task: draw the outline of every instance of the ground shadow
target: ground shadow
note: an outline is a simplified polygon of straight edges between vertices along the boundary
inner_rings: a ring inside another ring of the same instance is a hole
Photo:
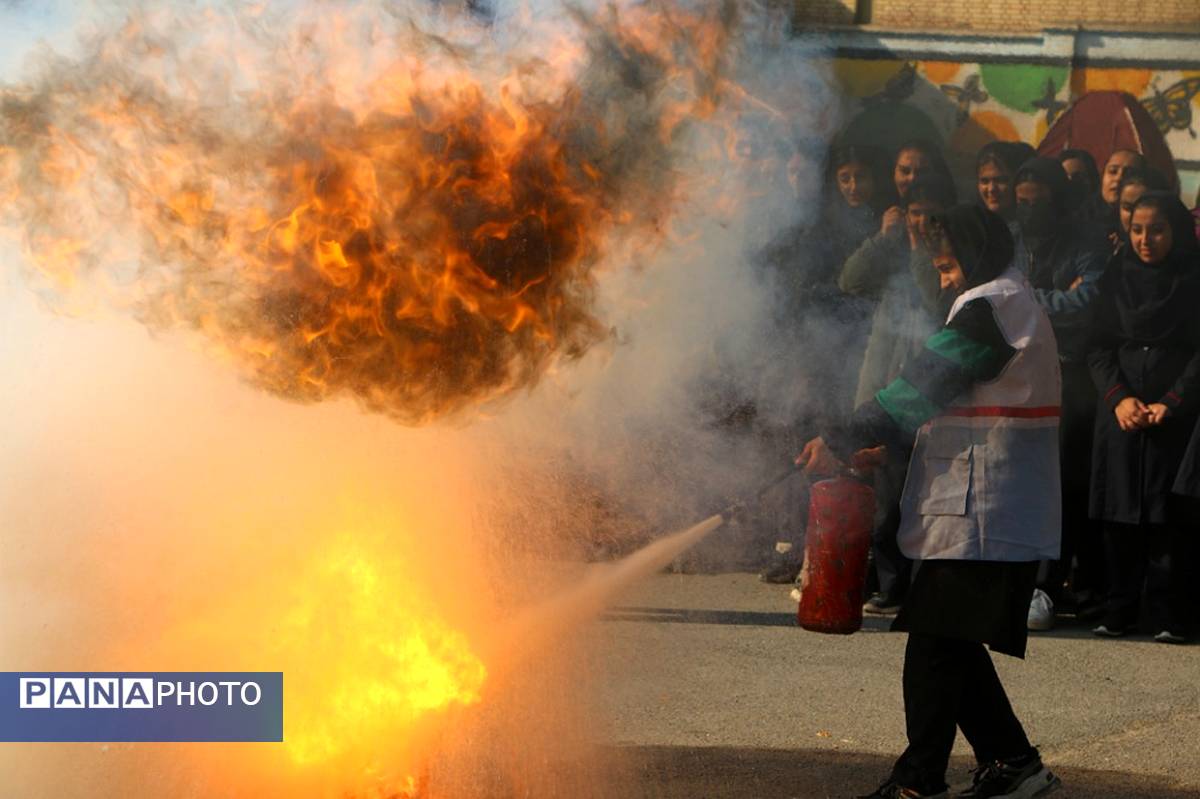
[[[796,612],[775,612],[636,606],[616,606],[604,613],[601,619],[605,621],[680,624],[699,624],[774,627],[798,627]],[[1091,630],[1097,621],[1082,621],[1069,616],[1059,616],[1053,630],[1029,633],[1032,638],[1091,639],[1095,637]],[[862,630],[868,632],[890,632],[892,617],[864,616]],[[1157,644],[1149,633],[1130,635],[1122,640]]]
[[[666,623],[705,624],[748,626],[770,626],[793,627],[798,626],[796,613],[669,608],[636,606],[619,606],[611,609],[602,616],[603,621],[620,621]]]
[[[847,797],[869,792],[889,771],[893,760],[886,756],[831,750],[786,750],[720,747],[613,747],[612,756],[623,763],[636,787],[626,796],[648,799],[680,799],[698,797],[709,799],[815,799],[829,797]],[[1068,767],[1060,769],[1051,766],[1064,782],[1064,789],[1054,795],[1063,799],[1171,799],[1197,796],[1195,789],[1183,789],[1162,778]],[[970,781],[970,761],[955,758],[949,776],[953,788],[965,787]]]

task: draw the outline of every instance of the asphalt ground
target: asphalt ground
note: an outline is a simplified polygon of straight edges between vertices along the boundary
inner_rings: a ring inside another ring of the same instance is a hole
[[[868,792],[884,779],[905,742],[900,680],[905,634],[889,632],[887,620],[869,618],[863,630],[847,637],[811,633],[798,628],[788,587],[762,584],[751,574],[700,575],[660,574],[640,583],[585,632],[590,651],[602,668],[603,744],[636,774],[628,792],[646,797],[845,797]],[[1200,797],[1200,647],[1158,644],[1145,635],[1118,640],[1098,639],[1072,620],[1061,620],[1054,631],[1031,634],[1027,660],[992,656],[1020,719],[1046,762],[1065,782],[1057,797]],[[953,787],[969,785],[973,759],[960,735],[948,779]]]

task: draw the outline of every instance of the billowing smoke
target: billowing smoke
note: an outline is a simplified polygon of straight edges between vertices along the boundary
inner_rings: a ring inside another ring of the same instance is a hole
[[[27,83],[9,86],[0,95],[0,194],[5,222],[18,229],[37,276],[60,303],[99,289],[155,328],[185,327],[203,332],[254,383],[290,399],[312,401],[349,395],[406,423],[422,423],[533,384],[555,358],[577,358],[609,332],[593,308],[594,268],[618,240],[656,245],[678,203],[674,161],[689,122],[710,116],[725,91],[724,63],[737,14],[731,2],[707,11],[572,11],[574,40],[562,40],[560,28],[515,51],[471,15],[422,13],[424,6],[319,3],[305,8],[222,5],[149,10],[93,40],[78,59],[49,58]]]
[[[779,434],[821,394],[798,379],[800,365],[843,359],[824,322],[777,317],[786,283],[754,258],[784,227],[813,212],[822,150],[838,113],[823,71],[790,35],[784,18],[752,3],[493,4],[292,2],[99,5],[81,25],[87,34],[71,56],[41,50],[0,93],[0,215],[15,244],[2,254],[0,353],[9,372],[0,385],[0,595],[0,664],[10,670],[284,669],[287,687],[284,747],[8,747],[0,769],[22,795],[164,795],[530,797],[631,795],[588,749],[602,728],[588,707],[589,686],[613,677],[574,649],[587,635],[530,653],[497,633],[506,618],[579,579],[581,541],[624,552],[643,536],[695,520],[775,471],[786,447]],[[29,286],[59,316],[33,308]]]

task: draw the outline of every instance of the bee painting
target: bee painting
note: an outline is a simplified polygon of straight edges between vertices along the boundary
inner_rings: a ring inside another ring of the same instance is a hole
[[[1200,91],[1200,77],[1193,77],[1182,80],[1171,86],[1165,92],[1158,89],[1157,82],[1153,86],[1154,96],[1143,98],[1141,102],[1155,122],[1161,132],[1165,134],[1172,130],[1187,130],[1193,139],[1198,136],[1192,126],[1193,119],[1192,100]]]

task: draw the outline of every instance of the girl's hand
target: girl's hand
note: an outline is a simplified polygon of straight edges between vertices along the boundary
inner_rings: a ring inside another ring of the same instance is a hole
[[[834,475],[842,469],[843,465],[827,446],[822,438],[818,437],[809,441],[795,460],[796,465],[802,468],[806,475],[817,477]]]
[[[1150,424],[1150,413],[1148,407],[1135,397],[1127,397],[1114,408],[1114,412],[1121,430],[1127,432],[1142,429]]]
[[[869,471],[884,465],[886,462],[887,454],[885,445],[872,448],[868,448],[860,450],[853,455],[851,459],[851,466],[855,469],[865,471]]]
[[[903,210],[897,206],[893,206],[886,211],[882,217],[881,234],[887,236],[898,237],[902,235],[906,229],[906,216]]]
[[[915,251],[924,251],[924,238],[921,231],[910,226],[906,225],[909,239],[910,250]]]
[[[1159,425],[1165,420],[1170,413],[1170,408],[1162,403],[1153,403],[1147,406],[1149,425]]]

